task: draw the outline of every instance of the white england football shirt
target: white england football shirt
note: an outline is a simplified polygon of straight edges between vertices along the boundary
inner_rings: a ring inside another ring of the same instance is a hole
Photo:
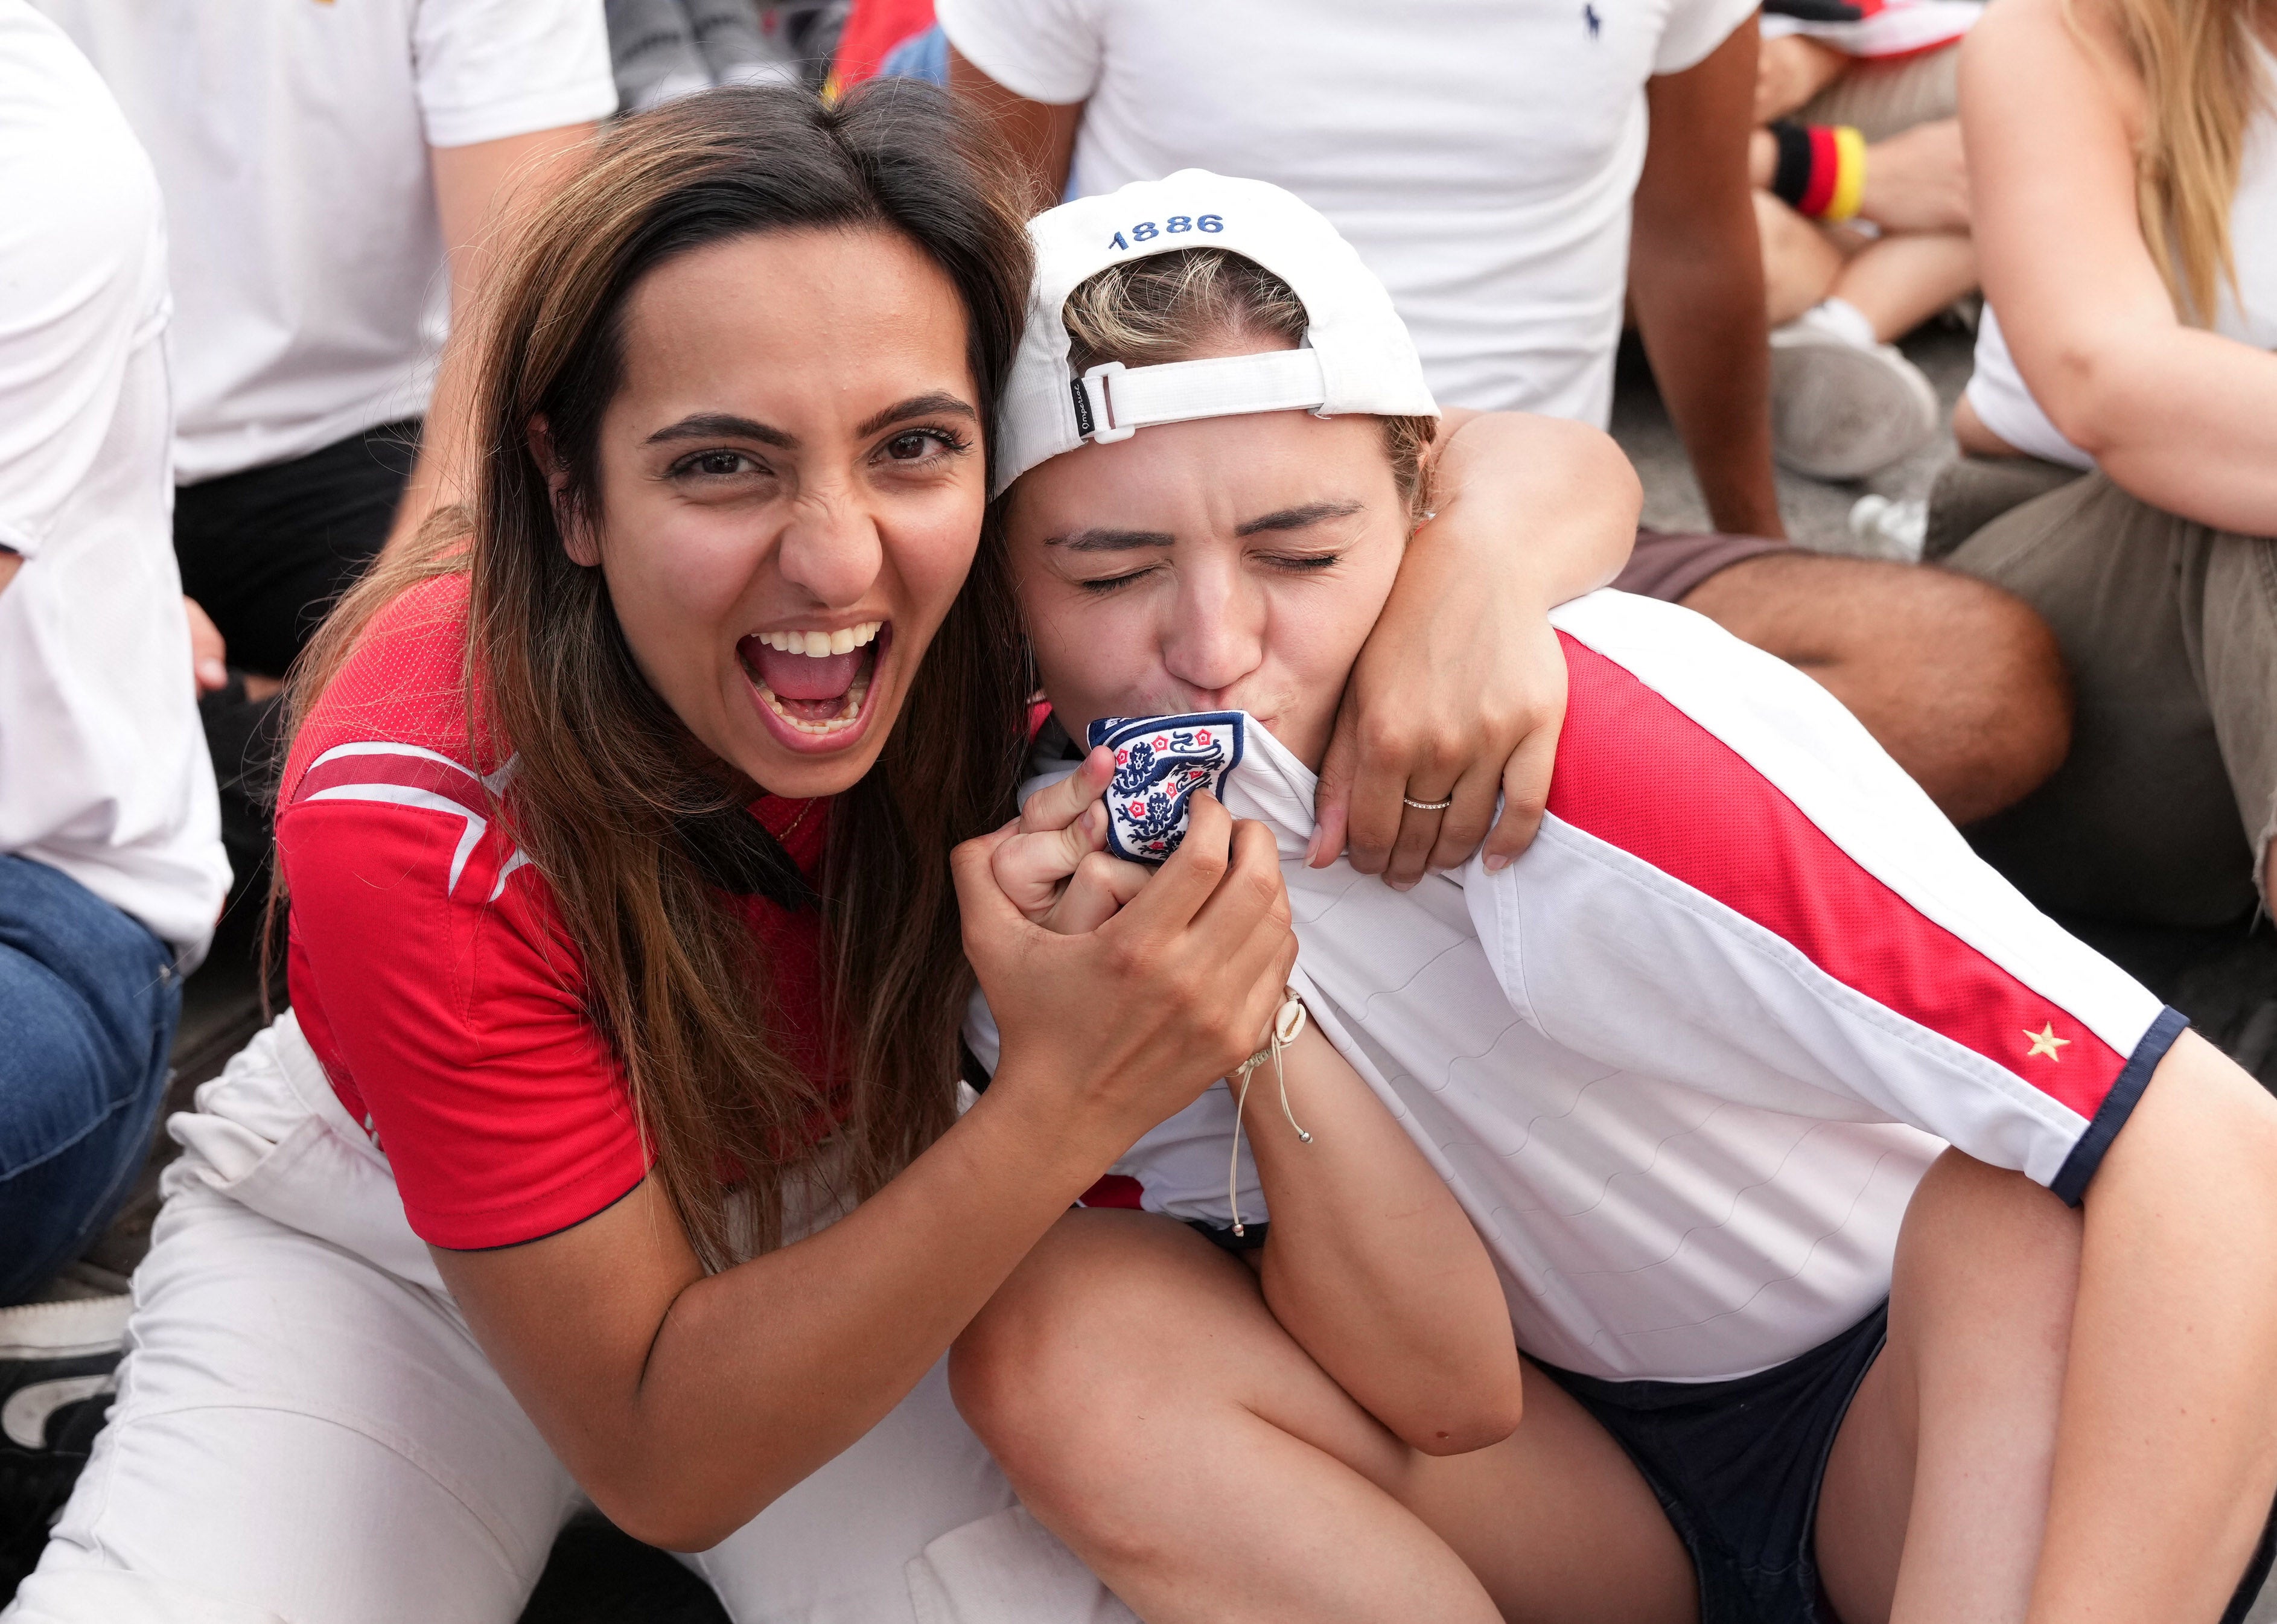
[[[168,206],[176,312],[173,332],[177,478],[185,484],[303,454],[377,425],[424,412],[446,324],[449,286],[428,149],[466,146],[605,118],[617,107],[601,0],[36,0],[95,62],[153,159]]]
[[[0,850],[55,867],[173,946],[186,969],[203,957],[229,882],[211,765],[195,709],[188,629],[171,539],[166,250],[156,181],[116,103],[69,39],[19,0],[0,0],[0,544],[23,559],[0,598]]]
[[[2046,919],[1985,864],[1846,709],[1809,678],[1680,607],[1603,591],[1555,611],[1572,686],[1547,815],[1534,846],[1497,875],[1474,863],[1400,894],[1349,867],[1304,868],[1314,778],[1260,726],[1222,791],[1229,809],[1275,830],[1300,945],[1298,984],[1324,1033],[1392,1109],[1460,1200],[1496,1259],[1520,1346],[1545,1361],[1599,1377],[1710,1381],[1793,1359],[1856,1322],[1887,1295],[1896,1232],[1917,1179],[1946,1142],[2077,1201],[2182,1021],[2144,988]],[[1224,1226],[1233,1107],[1222,1083],[1135,1145],[1097,1199]],[[977,1003],[971,1047],[993,1065],[996,1034]],[[1244,1156],[1243,1216],[1264,1217],[1265,1201]]]

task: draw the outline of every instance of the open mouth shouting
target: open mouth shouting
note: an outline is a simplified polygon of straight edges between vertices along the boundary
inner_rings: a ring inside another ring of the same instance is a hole
[[[866,729],[879,666],[892,644],[891,622],[870,621],[836,629],[803,628],[753,633],[737,643],[737,656],[756,697],[760,718],[781,743],[805,753],[833,751],[854,743]]]

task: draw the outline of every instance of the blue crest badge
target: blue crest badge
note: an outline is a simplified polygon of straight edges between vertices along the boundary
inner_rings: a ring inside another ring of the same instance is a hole
[[[1200,789],[1217,793],[1224,775],[1240,761],[1244,751],[1245,718],[1238,711],[1141,718],[1109,718],[1093,721],[1086,730],[1089,747],[1108,746],[1114,753],[1115,773],[1104,797],[1110,814],[1107,846],[1117,857],[1146,864],[1161,864],[1178,848],[1189,826],[1191,797]]]

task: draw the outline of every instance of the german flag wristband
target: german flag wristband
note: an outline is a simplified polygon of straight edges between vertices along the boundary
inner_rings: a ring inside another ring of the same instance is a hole
[[[1771,189],[1774,194],[1806,216],[1835,224],[1847,221],[1856,216],[1862,200],[1865,167],[1865,143],[1859,130],[1852,126],[1806,126],[1783,119],[1770,126],[1777,155]]]

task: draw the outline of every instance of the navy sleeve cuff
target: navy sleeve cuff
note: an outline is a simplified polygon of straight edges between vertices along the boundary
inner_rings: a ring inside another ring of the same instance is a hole
[[[2188,1025],[2188,1018],[2173,1007],[2162,1008],[2111,1087],[2103,1102],[2049,1187],[2068,1205],[2078,1205],[2106,1154],[2136,1106],[2155,1068]]]

